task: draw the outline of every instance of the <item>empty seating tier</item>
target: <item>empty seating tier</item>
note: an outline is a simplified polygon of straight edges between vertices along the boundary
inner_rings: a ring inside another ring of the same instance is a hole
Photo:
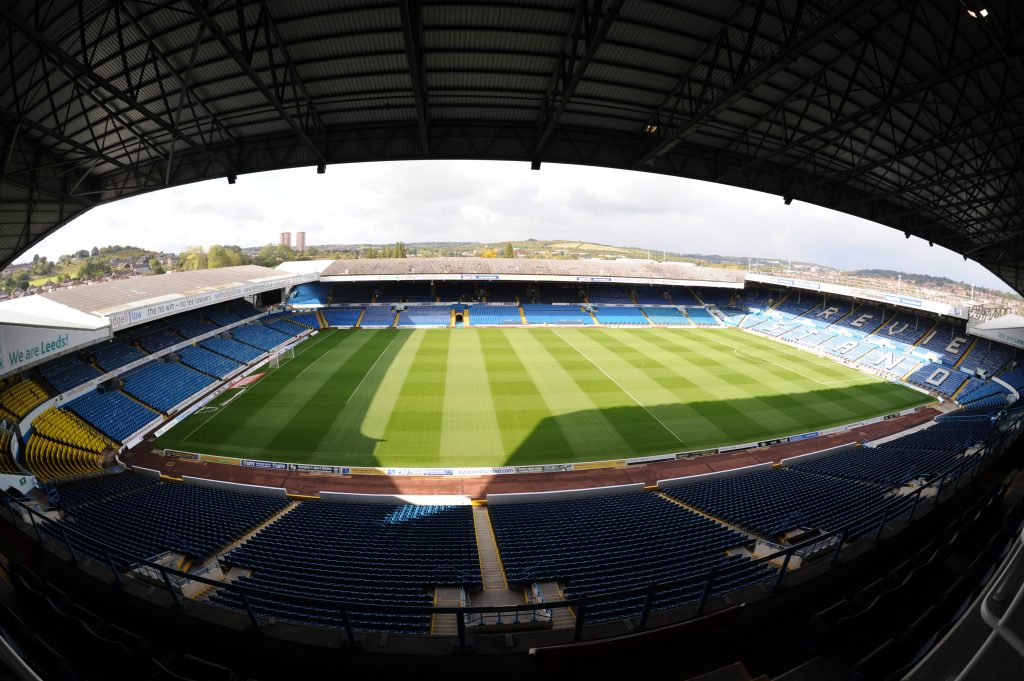
[[[483,588],[471,507],[350,504],[313,501],[303,502],[220,560],[223,564],[253,569],[253,576],[240,578],[239,584],[314,598],[393,605],[432,605],[434,586]],[[297,606],[272,599],[248,598],[256,612],[279,619],[339,627],[338,612],[323,608]],[[430,615],[349,613],[355,629],[418,634],[430,633]],[[223,589],[212,596],[212,602],[242,610],[239,598]]]
[[[536,581],[562,581],[567,598],[608,594],[626,589],[691,578],[695,581],[682,589],[662,592],[654,605],[658,611],[698,600],[702,586],[696,579],[709,571],[748,559],[727,556],[725,550],[747,543],[750,538],[679,506],[655,494],[642,492],[610,496],[532,503],[489,505],[489,512],[510,584],[526,585]],[[643,595],[612,601],[596,601],[587,605],[587,621],[615,620],[639,615],[644,601]],[[715,595],[768,578],[771,573],[753,562],[750,569],[716,585]]]
[[[11,453],[11,445],[14,435],[12,431],[4,429],[0,429],[0,473],[7,474],[16,474],[21,473],[21,469],[15,461]]]
[[[157,410],[166,413],[186,401],[196,393],[213,383],[214,379],[177,362],[166,362],[154,361],[133,370],[124,375],[124,391]]]
[[[523,325],[518,306],[512,305],[475,305],[470,308],[469,322],[471,326],[496,326]]]
[[[18,422],[37,406],[49,398],[48,392],[34,379],[24,379],[9,386],[0,393],[0,417],[12,422]]]
[[[200,346],[189,346],[176,351],[182,364],[208,375],[219,378],[223,378],[242,367],[241,363]]]
[[[116,340],[111,342],[92,347],[91,351],[98,365],[106,372],[110,372],[147,356],[148,355],[137,347],[120,340]]]
[[[73,506],[70,510],[70,526],[94,539],[121,549],[141,558],[151,558],[168,551],[175,551],[193,558],[206,559],[290,504],[287,498],[247,494],[178,483],[162,482],[151,486],[142,486],[138,490]],[[74,542],[77,548],[92,556],[92,552],[79,542]]]
[[[575,305],[524,304],[522,308],[528,324],[535,325],[593,325],[594,321],[589,313],[583,312],[581,308]],[[471,311],[471,320],[473,313]]]
[[[676,308],[659,308],[643,307],[643,311],[650,320],[652,324],[659,325],[684,326],[688,326],[692,325],[689,319]]]
[[[362,312],[362,308],[328,308],[321,311],[330,328],[331,327],[337,327],[344,328],[353,327],[357,323]]]
[[[40,369],[41,374],[52,387],[59,393],[66,392],[101,375],[99,370],[77,357],[66,357],[43,365]]]
[[[649,325],[648,319],[644,315],[639,308],[633,307],[603,307],[594,309],[594,315],[601,324],[610,325]]]
[[[286,303],[290,305],[328,305],[331,301],[331,293],[333,285],[326,282],[308,282],[296,286],[291,292]]]
[[[74,413],[63,409],[50,408],[35,418],[32,425],[35,432],[53,441],[61,442],[80,449],[98,454],[102,453],[109,448],[115,447],[115,443],[94,429],[80,417]]]
[[[154,353],[173,346],[182,342],[186,339],[169,328],[165,328],[142,335],[137,338],[139,345],[149,353]]]
[[[25,456],[26,464],[33,474],[42,482],[68,479],[101,472],[103,469],[101,457],[94,452],[82,449],[60,442],[55,442],[41,435],[33,433],[26,444]]]
[[[447,306],[416,306],[407,308],[399,314],[399,326],[404,327],[445,327],[450,324],[451,316],[451,308]]]
[[[260,324],[250,324],[237,327],[231,331],[232,336],[237,340],[262,350],[268,351],[292,339],[292,336]]]
[[[720,326],[718,319],[706,309],[702,307],[690,307],[685,310],[687,315],[692,323],[699,326]]]
[[[394,308],[387,306],[368,306],[359,325],[363,327],[371,328],[376,327],[388,327],[394,324],[396,314]]]
[[[67,407],[114,441],[123,442],[130,436],[157,418],[158,414],[117,390],[107,390],[103,392],[92,391],[70,402]]]
[[[200,346],[217,353],[242,364],[247,364],[253,361],[262,355],[263,350],[227,337],[216,337],[201,341]]]
[[[827,531],[838,529],[858,518],[881,508],[886,502],[887,488],[858,481],[837,479],[788,468],[765,470],[668,488],[664,491],[675,499],[762,536],[773,540],[788,531],[798,528],[815,528]]]

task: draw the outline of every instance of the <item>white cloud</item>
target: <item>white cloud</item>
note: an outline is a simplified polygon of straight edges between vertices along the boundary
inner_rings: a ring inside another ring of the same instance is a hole
[[[810,261],[845,269],[880,268],[947,276],[977,284],[1008,288],[975,262],[873,223],[797,201],[786,207],[779,197],[727,186],[645,173],[549,164],[534,172],[524,163],[432,161],[332,165],[324,176],[309,168],[241,176],[234,186],[222,179],[158,191],[96,208],[54,234],[21,258],[37,253],[53,258],[82,248],[118,243],[176,252],[190,245],[233,244],[248,246],[275,242],[280,230],[306,230],[308,244],[407,241],[500,241],[531,238],[586,240],[660,250]]]

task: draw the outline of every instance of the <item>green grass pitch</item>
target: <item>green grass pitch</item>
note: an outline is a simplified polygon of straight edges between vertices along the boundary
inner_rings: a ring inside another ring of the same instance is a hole
[[[297,346],[295,356],[249,387],[228,391],[160,437],[154,446],[201,453],[286,462],[337,465],[405,467],[469,467],[588,461],[710,448],[819,430],[930,402],[927,396],[766,339],[733,329],[611,329],[605,328],[471,329],[450,329],[325,331]]]

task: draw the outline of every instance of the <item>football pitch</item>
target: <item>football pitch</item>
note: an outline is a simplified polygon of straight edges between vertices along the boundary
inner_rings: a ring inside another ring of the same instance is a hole
[[[760,337],[733,329],[627,329],[593,328],[477,329],[325,330],[296,347],[295,356],[246,387],[229,390],[158,438],[154,447],[243,458],[330,465],[405,467],[477,467],[589,461],[711,448],[809,432],[893,412],[929,402],[928,396]]]

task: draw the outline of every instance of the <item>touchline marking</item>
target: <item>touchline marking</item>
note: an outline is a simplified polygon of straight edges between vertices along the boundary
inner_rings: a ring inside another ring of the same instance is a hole
[[[616,380],[597,364],[587,355],[581,351],[574,345],[563,337],[558,331],[553,330],[554,334],[576,352],[582,356],[617,386],[639,406],[640,406],[680,443],[684,441],[647,407],[638,400]]]
[[[370,374],[373,371],[377,364],[397,337],[396,333],[378,356],[375,361],[364,375],[353,391],[350,394],[349,398],[346,400],[345,405],[348,405],[351,400],[359,390],[363,383]]]

